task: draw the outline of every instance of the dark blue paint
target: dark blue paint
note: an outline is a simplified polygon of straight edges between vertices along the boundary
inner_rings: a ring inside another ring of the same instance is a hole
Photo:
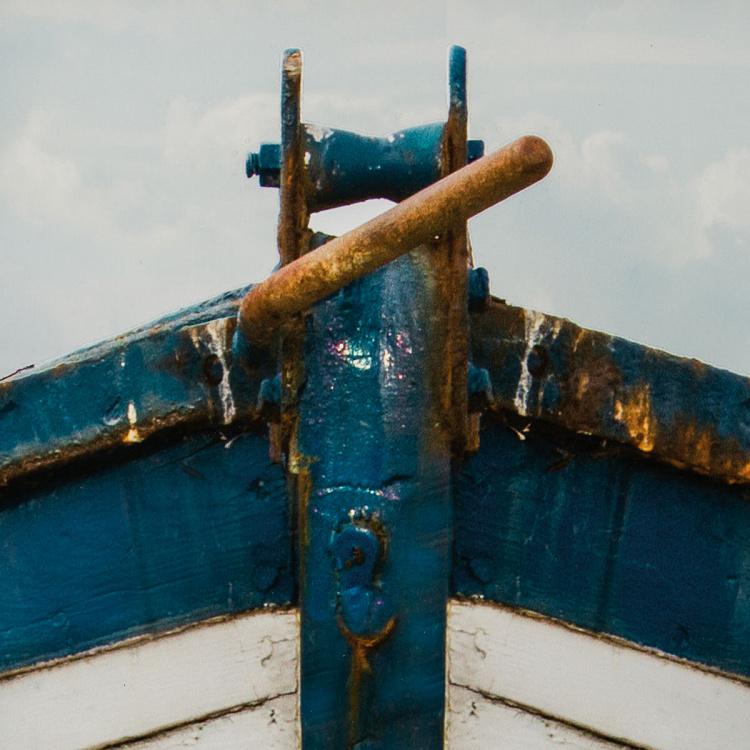
[[[309,469],[310,491],[300,510],[301,701],[303,737],[305,749],[360,747],[389,749],[442,747],[443,722],[445,610],[450,562],[450,453],[447,439],[432,429],[430,386],[425,362],[431,357],[428,312],[412,302],[425,287],[427,270],[409,255],[316,306],[308,321],[305,355],[306,383],[299,404],[299,451]],[[378,642],[365,656],[370,669],[358,669],[353,637],[366,636]]]
[[[0,486],[37,468],[52,468],[114,446],[122,446],[129,429],[128,409],[131,402],[136,411],[139,432],[143,438],[167,427],[192,428],[225,422],[222,386],[224,367],[228,367],[236,418],[253,417],[260,378],[273,370],[273,363],[241,359],[233,363],[230,341],[235,325],[236,309],[247,288],[237,290],[164,318],[139,329],[75,353],[40,370],[29,370],[25,375],[0,383]],[[226,338],[218,343],[227,350],[216,355],[217,339]]]
[[[546,420],[572,431],[585,432],[648,450],[655,456],[714,477],[735,482],[750,482],[750,379],[746,377],[602,333],[585,330],[568,321],[548,315],[532,324],[536,331],[534,342],[528,342],[530,312],[493,300],[484,311],[472,316],[472,362],[490,372],[497,407],[517,412],[518,383],[528,373],[525,416]],[[622,414],[630,409],[633,416],[630,426]],[[649,425],[649,435],[641,435],[640,423]]]
[[[81,651],[144,632],[152,632],[217,615],[242,611],[269,604],[288,605],[294,596],[291,534],[285,481],[281,469],[268,463],[266,439],[246,433],[227,443],[214,433],[185,437],[172,445],[121,463],[105,464],[101,458],[84,472],[55,476],[55,485],[17,493],[0,511],[0,670]]]
[[[601,452],[601,447],[560,434],[553,436],[533,424],[523,441],[509,428],[492,422],[482,433],[480,452],[468,461],[462,470],[455,497],[455,544],[453,593],[476,596],[539,612],[722,669],[750,676],[750,599],[742,593],[750,587],[750,498],[746,489],[734,488],[651,462],[628,451]]]
[[[444,123],[432,123],[395,132],[384,137],[371,137],[344,130],[303,125],[305,158],[304,187],[308,210],[317,211],[377,198],[386,198],[397,202],[430,185],[442,176]],[[262,144],[258,153],[250,153],[246,162],[246,173],[248,177],[259,174],[261,186],[278,188],[282,149],[277,144]],[[474,161],[484,154],[484,143],[478,140],[468,141],[466,151],[467,161]]]

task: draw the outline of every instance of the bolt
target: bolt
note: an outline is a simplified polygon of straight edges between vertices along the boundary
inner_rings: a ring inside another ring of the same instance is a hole
[[[247,155],[246,164],[246,174],[247,178],[251,178],[260,172],[260,168],[259,153],[252,152]]]
[[[493,391],[490,376],[487,369],[477,367],[469,362],[468,377],[468,407],[469,413],[480,413],[484,411],[489,407],[493,400]]]
[[[354,566],[359,566],[363,564],[365,560],[365,554],[363,550],[360,546],[353,546],[350,552],[350,556],[344,563],[344,567],[348,569]]]
[[[487,269],[480,267],[469,269],[468,286],[468,307],[471,312],[477,312],[485,309],[490,298],[489,279]]]
[[[467,140],[467,163],[471,163],[484,156],[485,143],[481,140]]]
[[[279,187],[280,181],[281,157],[281,150],[279,144],[261,144],[259,151],[249,153],[246,159],[245,169],[247,177],[251,179],[256,173],[259,177],[261,187]]]
[[[279,373],[275,377],[271,378],[263,379],[260,385],[257,402],[257,408],[261,418],[267,422],[276,423],[280,421],[281,387],[281,379]]]

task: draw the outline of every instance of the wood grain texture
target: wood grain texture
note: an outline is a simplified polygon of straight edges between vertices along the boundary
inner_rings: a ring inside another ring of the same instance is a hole
[[[4,747],[28,750],[73,750],[110,745],[192,723],[235,709],[251,708],[279,696],[295,694],[297,687],[297,616],[292,613],[265,612],[203,624],[155,639],[147,639],[18,674],[0,681],[0,733]],[[220,735],[226,723],[211,730]]]
[[[238,301],[248,289],[237,290],[165,317],[150,324],[0,382],[0,488],[28,478],[40,470],[53,471],[111,449],[130,454],[143,441],[168,429],[195,429],[253,418],[260,379],[273,373],[273,361],[260,361],[257,353],[235,357],[232,346]]]
[[[625,444],[670,463],[732,483],[750,483],[750,379],[694,360],[675,356],[617,337],[580,327],[567,320],[492,300],[485,310],[472,316],[473,364],[489,370],[497,408],[525,417],[543,420],[569,430]]]
[[[260,750],[298,750],[299,740],[297,694],[280,696],[244,710],[234,711],[204,722],[198,722],[142,741],[130,742],[112,747],[124,750],[183,750],[188,747],[197,750],[249,750],[254,747]]]
[[[531,617],[501,607],[452,601],[449,608],[449,683],[505,700],[592,731],[601,736],[656,750],[722,750],[745,747],[750,733],[750,685],[670,659],[536,617]]]
[[[669,467],[597,440],[544,429],[538,421],[519,434],[508,425],[488,419],[482,432],[479,453],[464,464],[456,484],[453,594],[474,596],[535,611],[724,670],[750,676],[750,513],[750,492]]]
[[[551,748],[558,750],[617,750],[628,746],[602,739],[564,724],[497,701],[465,688],[451,685],[448,690],[447,723],[447,749],[452,750],[547,750]]]
[[[189,436],[154,451],[144,449],[129,461],[97,464],[82,474],[56,476],[53,485],[31,489],[0,510],[0,671],[81,651],[138,634],[155,632],[221,614],[241,612],[268,604],[288,604],[293,596],[292,547],[287,494],[282,469],[269,463],[267,441],[260,435],[244,434],[223,442],[219,433],[211,432]]]

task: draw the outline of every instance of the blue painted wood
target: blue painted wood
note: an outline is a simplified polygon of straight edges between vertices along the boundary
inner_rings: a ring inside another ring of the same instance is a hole
[[[429,363],[437,354],[432,348],[430,311],[413,300],[422,298],[430,272],[428,252],[419,258],[408,255],[317,306],[309,319],[305,348],[306,381],[299,403],[298,452],[290,460],[301,472],[300,528],[301,700],[303,743],[306,750],[341,748],[433,749],[442,746],[444,689],[445,611],[450,563],[450,440],[436,425]]]
[[[244,433],[227,443],[215,432],[182,437],[174,444],[138,448],[130,461],[107,462],[103,456],[75,472],[56,475],[51,485],[4,493],[0,516],[0,670],[81,651],[140,633],[157,631],[216,615],[237,612],[270,604],[291,604],[294,594],[290,521],[284,477],[280,467],[269,464],[265,437]]]
[[[23,375],[0,382],[0,488],[38,469],[53,469],[105,449],[134,444],[168,428],[191,429],[253,418],[259,380],[273,370],[273,363],[264,370],[264,362],[232,357],[232,342],[237,306],[247,288],[233,291],[82,351],[38,369],[27,370]],[[135,420],[137,432],[130,432]]]
[[[567,429],[595,435],[629,445],[665,461],[732,483],[750,483],[750,378],[676,356],[600,332],[584,329],[567,320],[508,305],[494,299],[483,312],[472,315],[472,355],[475,365],[489,370],[497,406],[529,418],[546,420]]]
[[[456,490],[453,592],[523,607],[735,673],[750,676],[750,506],[750,490],[713,481],[648,460],[629,450],[603,450],[601,442],[544,430],[542,422],[533,422],[523,441],[510,427],[491,421],[483,431],[480,452],[464,465]]]

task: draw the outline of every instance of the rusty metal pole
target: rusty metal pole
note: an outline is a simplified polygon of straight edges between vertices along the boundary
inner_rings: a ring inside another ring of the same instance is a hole
[[[303,310],[407,252],[543,178],[550,170],[553,158],[549,146],[539,137],[525,136],[445,177],[359,227],[286,265],[247,293],[240,307],[239,322],[249,341],[260,344],[268,341],[273,332],[284,319]]]

